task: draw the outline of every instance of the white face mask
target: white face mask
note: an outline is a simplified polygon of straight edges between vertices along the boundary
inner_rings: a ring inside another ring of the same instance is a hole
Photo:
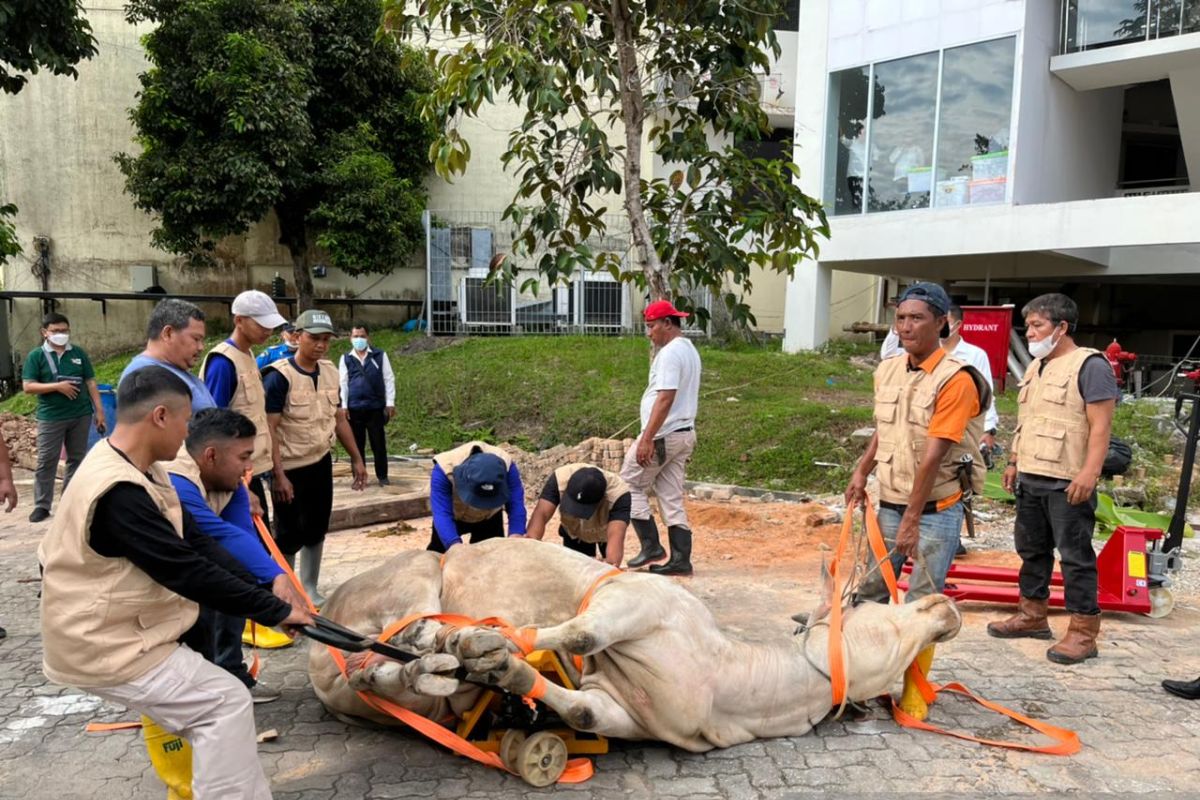
[[[366,338],[358,337],[351,338],[351,344],[356,351],[363,351],[367,349],[368,345],[368,341]]]
[[[51,333],[47,338],[52,345],[58,347],[62,347],[67,345],[69,341],[69,333]]]
[[[1061,338],[1055,339],[1052,333],[1052,335],[1036,342],[1030,342],[1028,347],[1031,357],[1037,359],[1046,357],[1055,349]]]

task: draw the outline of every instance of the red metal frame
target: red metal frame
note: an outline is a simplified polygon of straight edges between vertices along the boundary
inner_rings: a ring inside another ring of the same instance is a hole
[[[1162,530],[1120,526],[1114,532],[1097,557],[1098,583],[1098,601],[1102,610],[1145,614],[1151,610],[1148,581],[1146,551],[1148,543],[1161,539],[1164,535]],[[948,572],[944,594],[957,600],[971,600],[998,603],[1016,604],[1019,600],[1018,569],[958,564],[953,564]],[[1061,573],[1056,571],[1052,574],[1049,604],[1054,607],[1064,607],[1063,580]],[[902,567],[905,574],[911,573],[913,565],[909,562]],[[900,581],[900,588],[907,589],[907,581]]]

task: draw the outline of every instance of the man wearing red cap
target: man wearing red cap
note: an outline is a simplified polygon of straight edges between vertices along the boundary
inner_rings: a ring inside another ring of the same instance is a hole
[[[682,335],[681,320],[689,314],[677,310],[668,300],[649,303],[644,312],[647,334],[657,351],[650,364],[648,387],[642,397],[640,412],[642,429],[636,444],[626,455],[620,476],[631,488],[631,521],[641,545],[641,552],[627,563],[629,567],[636,568],[665,558],[647,495],[652,488],[669,531],[670,557],[666,564],[650,566],[650,572],[667,575],[691,575],[693,570],[690,560],[692,536],[683,502],[686,464],[695,448],[696,439],[694,430],[701,370],[700,358],[693,344]]]

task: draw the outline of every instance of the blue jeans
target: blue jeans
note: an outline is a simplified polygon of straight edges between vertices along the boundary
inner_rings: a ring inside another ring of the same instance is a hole
[[[918,548],[921,558],[915,560],[904,602],[911,602],[930,594],[942,593],[947,575],[959,544],[965,509],[960,501],[942,511],[921,516]],[[861,600],[885,603],[891,598],[879,569],[875,569],[876,560],[868,550],[868,568],[873,570],[860,586],[857,595]],[[898,510],[882,507],[878,511],[878,517],[884,540],[890,551],[894,546],[902,515]],[[898,579],[906,557],[893,552],[889,559]]]

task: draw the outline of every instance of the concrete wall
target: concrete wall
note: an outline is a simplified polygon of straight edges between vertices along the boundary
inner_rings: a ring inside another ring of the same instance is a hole
[[[1014,121],[1012,198],[1014,203],[1047,203],[1074,200],[1113,197],[1119,169],[1123,88],[1078,92],[1048,71],[1049,59],[1058,51],[1058,3],[1032,2],[1027,4],[1024,32],[1020,39],[1018,99]]]

